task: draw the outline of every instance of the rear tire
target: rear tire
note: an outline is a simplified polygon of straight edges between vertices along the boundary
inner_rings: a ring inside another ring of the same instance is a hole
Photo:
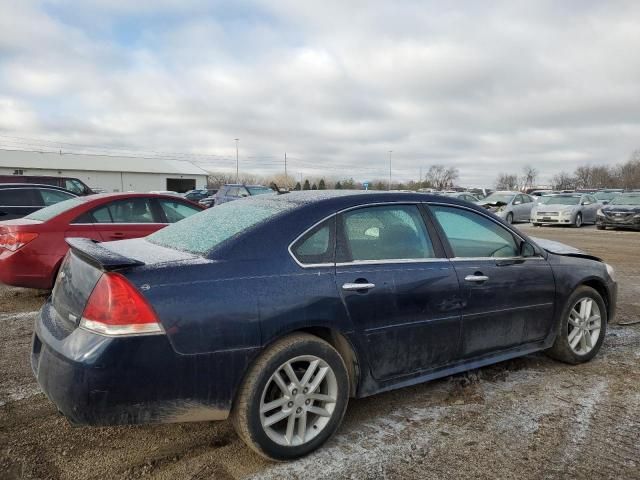
[[[598,292],[590,287],[580,285],[569,298],[561,315],[557,329],[557,335],[552,347],[544,353],[555,359],[570,364],[577,364],[589,361],[596,355],[601,347],[605,337],[608,319],[606,305]]]
[[[606,230],[606,227],[601,225],[597,225],[596,228],[599,230]]]
[[[294,459],[308,454],[320,447],[338,428],[346,411],[349,395],[349,378],[345,364],[339,353],[326,341],[307,333],[296,333],[283,338],[261,353],[248,372],[238,393],[231,414],[231,419],[237,433],[250,448],[268,459],[281,461]]]

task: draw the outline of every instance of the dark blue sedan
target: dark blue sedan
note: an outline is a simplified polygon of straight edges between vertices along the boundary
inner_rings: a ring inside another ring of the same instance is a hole
[[[222,420],[230,416],[239,435],[256,451],[271,459],[292,459],[317,449],[339,427],[350,397],[363,397],[543,350],[556,359],[575,364],[590,360],[599,351],[615,310],[617,289],[612,268],[596,258],[561,244],[533,240],[482,208],[452,198],[410,193],[302,192],[230,202],[183,220],[143,239],[98,243],[85,239],[70,239],[71,250],[59,272],[53,293],[36,322],[31,364],[41,387],[64,415],[77,424],[112,424]]]

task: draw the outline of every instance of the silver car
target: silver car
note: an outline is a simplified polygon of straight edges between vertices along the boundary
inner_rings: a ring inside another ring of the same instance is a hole
[[[531,223],[535,226],[539,226],[543,224],[552,224],[571,225],[578,228],[587,223],[596,223],[596,214],[598,210],[602,205],[593,195],[576,193],[574,194],[563,194],[547,195],[542,197],[531,213]]]
[[[528,222],[530,218],[532,209],[535,204],[534,198],[529,195],[518,192],[508,191],[497,191],[480,201],[479,205],[483,206],[505,220],[507,223],[522,222]]]

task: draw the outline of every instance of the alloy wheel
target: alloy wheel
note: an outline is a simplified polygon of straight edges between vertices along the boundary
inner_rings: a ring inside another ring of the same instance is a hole
[[[575,226],[579,228],[580,227],[582,226],[582,218],[581,214],[577,214],[575,221]]]
[[[578,355],[585,355],[589,353],[597,343],[601,332],[601,317],[600,310],[597,303],[591,297],[586,297],[581,299],[574,305],[569,314],[568,323],[568,342],[571,349]]]
[[[260,420],[262,427],[271,440],[282,446],[296,446],[304,444],[312,440],[326,427],[334,413],[338,396],[338,382],[335,374],[327,362],[313,355],[306,355],[293,358],[280,366],[267,382],[262,394],[260,405]]]

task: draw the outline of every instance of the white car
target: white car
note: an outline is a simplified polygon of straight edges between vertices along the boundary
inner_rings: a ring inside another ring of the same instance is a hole
[[[546,195],[542,197],[539,202],[531,211],[531,223],[535,226],[540,226],[543,224],[552,224],[571,225],[578,228],[587,223],[596,224],[596,214],[598,210],[602,205],[593,195],[576,193],[577,194],[566,194]]]

